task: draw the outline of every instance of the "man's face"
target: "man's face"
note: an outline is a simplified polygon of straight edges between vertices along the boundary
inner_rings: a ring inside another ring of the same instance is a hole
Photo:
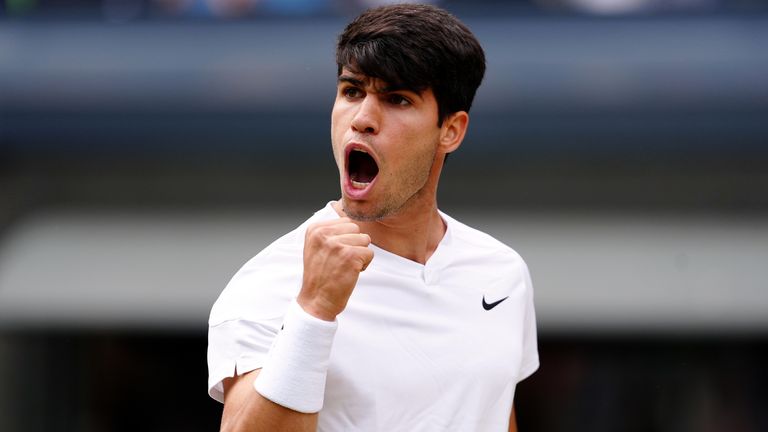
[[[332,141],[334,156],[339,170],[342,195],[342,204],[346,215],[357,220],[378,220],[394,214],[408,205],[413,205],[427,182],[437,154],[437,147],[441,129],[437,126],[438,118],[437,103],[430,88],[420,93],[403,89],[388,88],[388,84],[377,79],[353,73],[344,67],[339,77],[337,92],[332,114]]]

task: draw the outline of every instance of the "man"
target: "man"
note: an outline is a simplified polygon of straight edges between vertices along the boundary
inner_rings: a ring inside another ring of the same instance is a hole
[[[438,210],[435,196],[445,157],[460,146],[468,126],[470,105],[485,71],[484,52],[470,31],[449,13],[432,6],[402,5],[371,9],[346,26],[337,46],[338,88],[332,114],[332,147],[340,175],[341,197],[254,257],[235,275],[212,309],[209,324],[209,394],[224,403],[222,431],[516,431],[513,402],[516,384],[538,369],[536,331],[530,278],[524,262],[514,251],[487,235],[466,226]]]

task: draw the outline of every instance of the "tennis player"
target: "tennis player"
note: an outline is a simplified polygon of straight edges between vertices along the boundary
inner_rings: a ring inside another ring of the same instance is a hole
[[[336,432],[451,431],[517,431],[513,406],[516,384],[534,372],[539,366],[531,280],[525,263],[516,252],[490,236],[460,223],[437,208],[436,192],[446,156],[460,147],[468,127],[470,106],[485,71],[485,55],[479,43],[466,26],[444,10],[427,5],[395,5],[368,10],[349,24],[339,38],[337,49],[338,80],[331,127],[332,148],[340,176],[341,199],[330,202],[293,231],[268,246],[238,271],[213,306],[209,322],[209,395],[224,403],[222,431],[332,431]]]

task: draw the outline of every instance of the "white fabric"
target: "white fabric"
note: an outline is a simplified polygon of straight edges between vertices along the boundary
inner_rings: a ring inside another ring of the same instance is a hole
[[[532,284],[525,264],[518,254],[498,241],[441,213],[447,227],[446,234],[425,266],[372,246],[374,259],[359,280],[344,312],[337,317],[338,324],[327,376],[324,407],[319,414],[319,431],[499,431],[507,428],[516,384],[539,368]],[[220,402],[223,398],[221,380],[262,367],[289,304],[301,287],[304,232],[307,224],[339,217],[329,204],[291,233],[286,234],[252,259],[235,275],[213,307],[209,322],[209,394]],[[490,310],[484,310],[483,302],[492,303],[508,297]]]
[[[323,405],[324,394],[328,365],[338,321],[325,321],[309,314],[294,300],[290,305],[283,321],[283,325],[271,347],[262,369],[254,383],[254,388],[264,397],[280,405],[302,413],[314,413],[320,411]]]

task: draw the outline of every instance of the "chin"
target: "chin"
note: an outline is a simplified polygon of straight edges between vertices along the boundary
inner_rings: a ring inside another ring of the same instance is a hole
[[[342,201],[342,205],[345,215],[353,220],[361,222],[369,222],[381,220],[394,213],[394,212],[388,209],[374,208],[367,208],[363,205],[357,205],[357,203],[351,203],[345,197]]]

